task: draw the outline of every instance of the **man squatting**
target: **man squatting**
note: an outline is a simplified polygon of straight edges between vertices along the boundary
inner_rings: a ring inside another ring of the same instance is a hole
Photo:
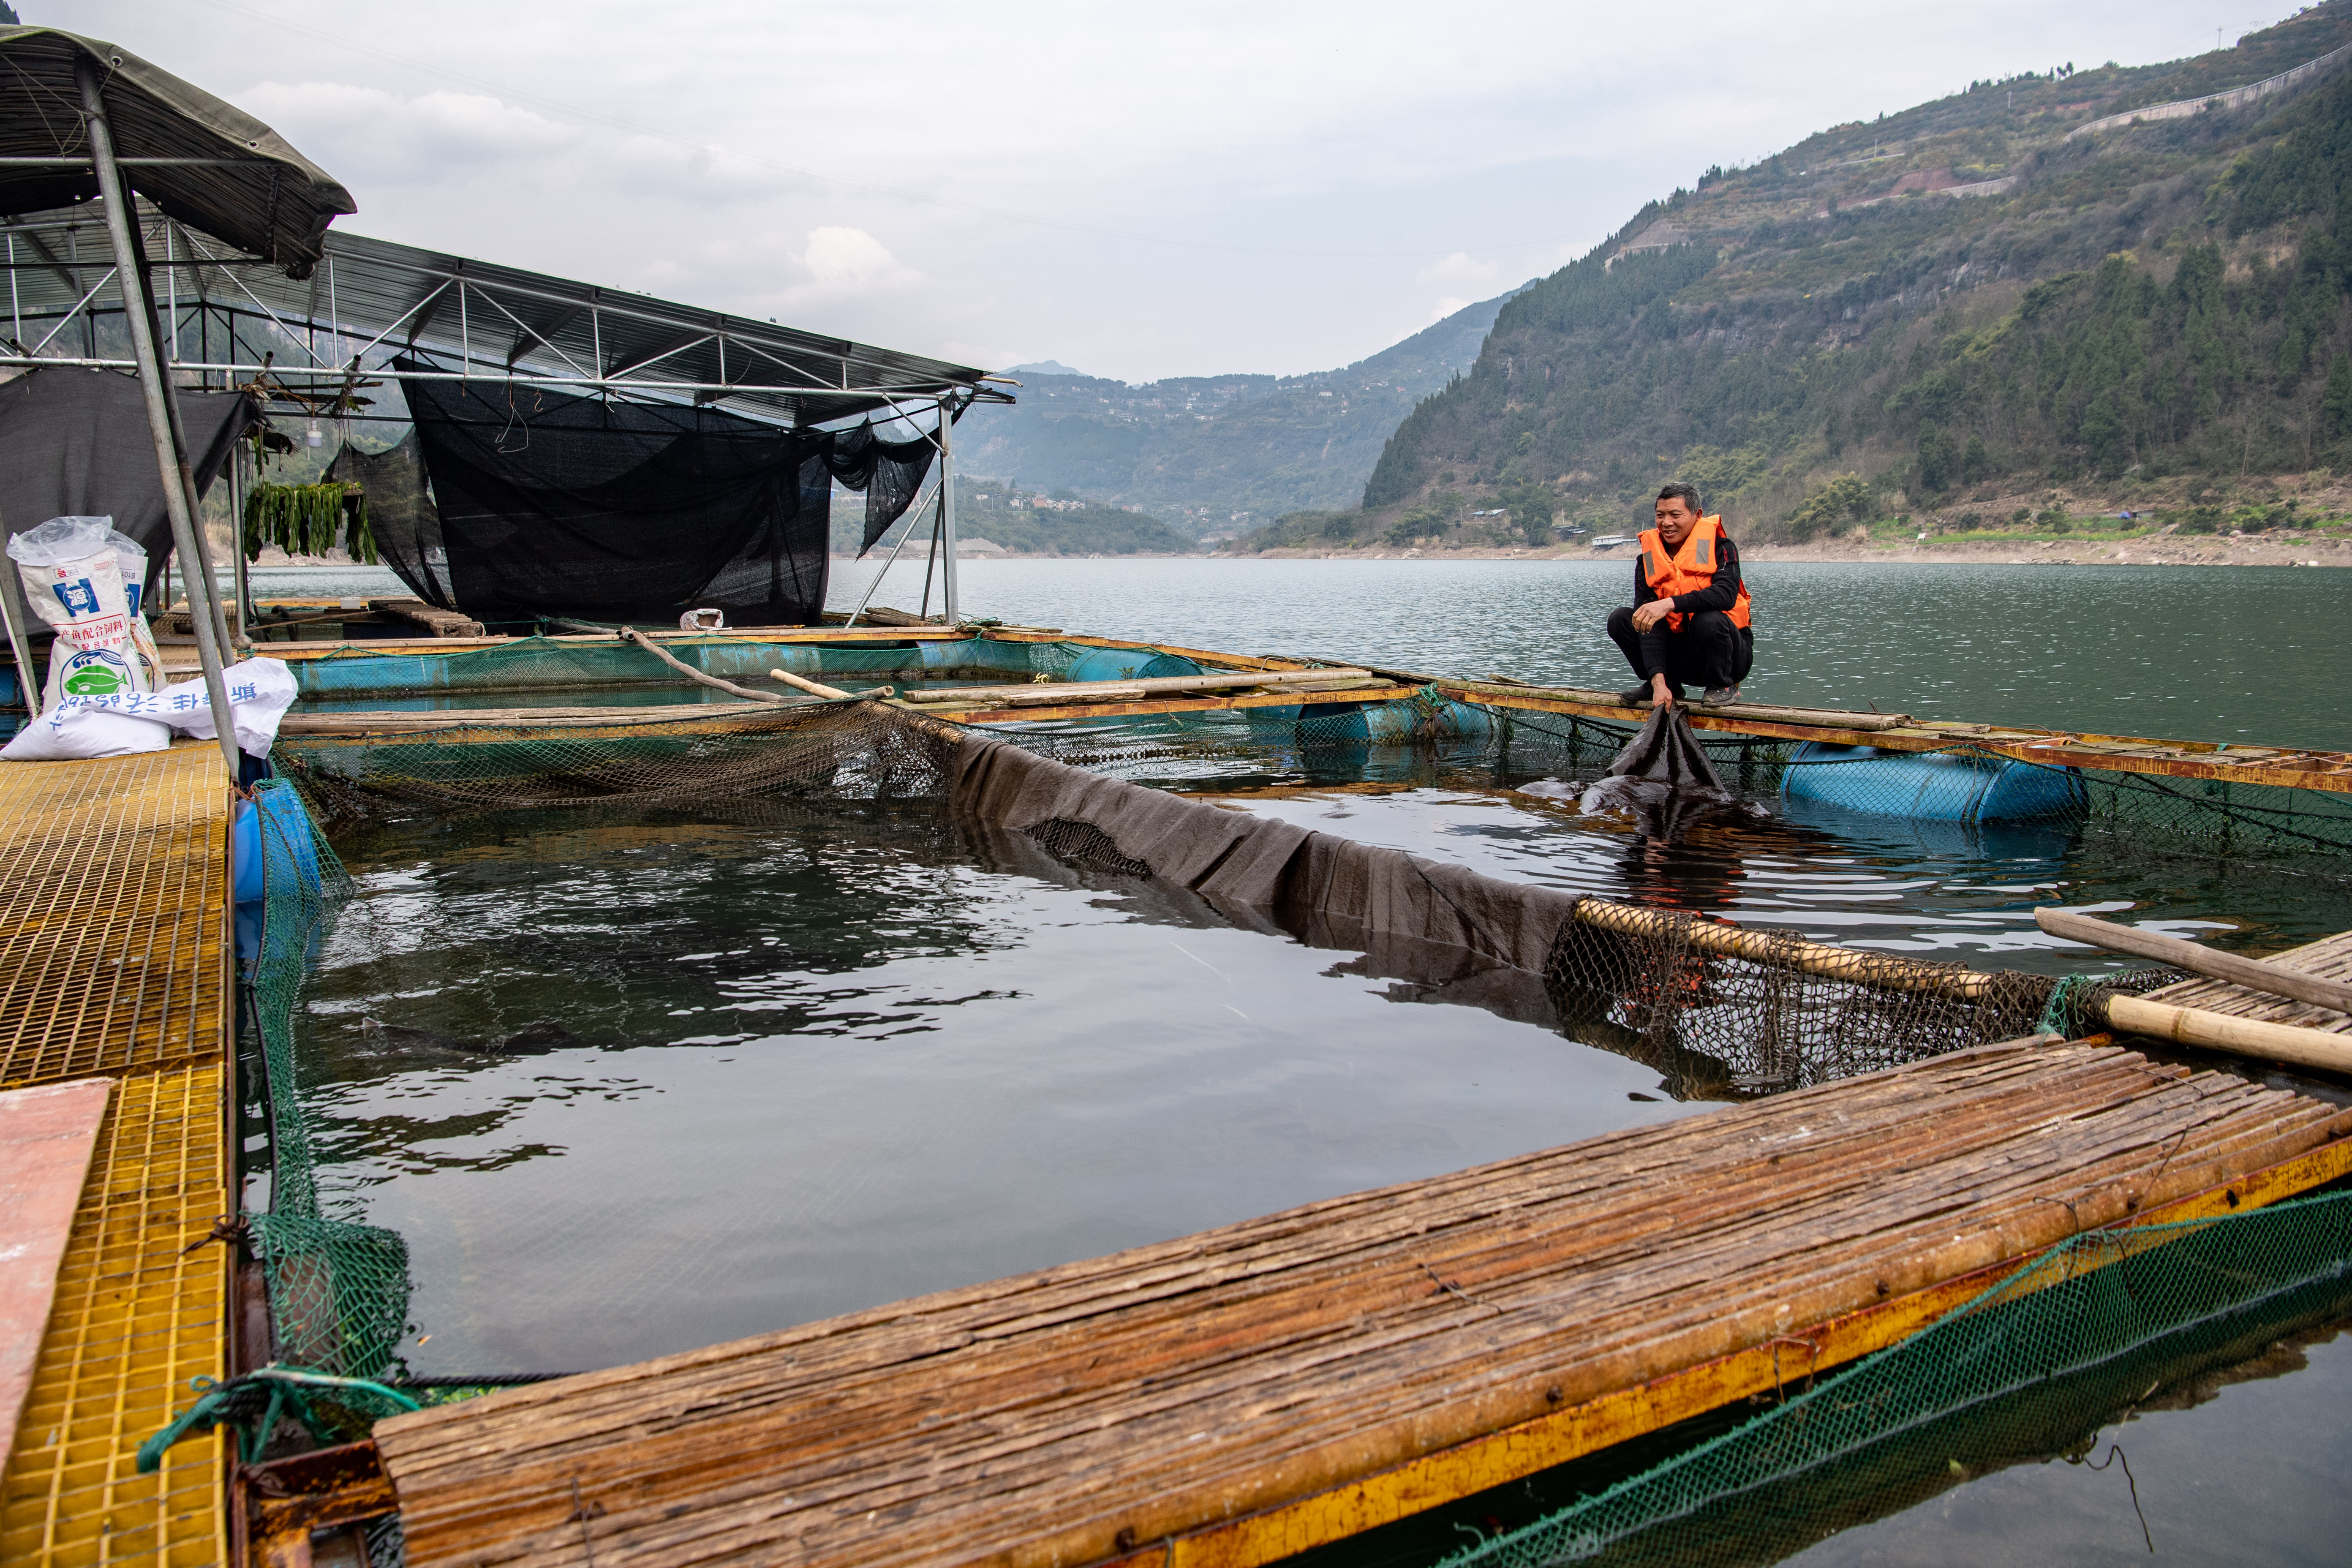
[[[1664,486],[1654,505],[1655,527],[1641,532],[1634,605],[1612,611],[1607,634],[1624,655],[1643,684],[1620,694],[1627,705],[1666,706],[1682,698],[1685,685],[1702,685],[1706,706],[1733,703],[1754,659],[1749,595],[1742,579],[1738,552],[1718,515],[1699,515],[1700,493],[1691,485],[1677,482]]]

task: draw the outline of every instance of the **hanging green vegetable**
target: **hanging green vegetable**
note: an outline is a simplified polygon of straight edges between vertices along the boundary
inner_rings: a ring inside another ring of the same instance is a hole
[[[340,544],[356,560],[375,565],[380,559],[362,485],[331,481],[310,485],[256,484],[247,493],[243,521],[243,546],[247,561],[257,560],[263,548],[273,545],[292,555],[319,555]]]

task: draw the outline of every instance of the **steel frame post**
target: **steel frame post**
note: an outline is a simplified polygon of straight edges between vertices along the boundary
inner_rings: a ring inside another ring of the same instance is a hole
[[[938,443],[940,455],[940,530],[943,560],[943,616],[950,626],[961,626],[956,559],[956,536],[951,457],[952,399],[942,395],[938,404]]]
[[[203,549],[193,473],[160,350],[158,327],[135,230],[131,191],[119,168],[95,66],[83,58],[77,72],[129,327],[176,552],[181,558],[203,677],[232,787],[242,768],[225,679],[215,586]]]
[[[245,473],[245,443],[241,436],[232,446],[229,462],[231,531],[234,578],[234,594],[236,609],[235,644],[241,654],[250,656],[250,627],[255,609],[251,596],[247,558],[245,550],[244,515],[247,483]]]

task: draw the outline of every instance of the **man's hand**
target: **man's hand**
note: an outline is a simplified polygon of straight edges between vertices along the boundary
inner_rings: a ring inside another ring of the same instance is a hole
[[[1637,633],[1645,634],[1655,628],[1675,609],[1675,599],[1669,596],[1652,600],[1635,607],[1633,616],[1633,626]]]
[[[1671,706],[1675,700],[1674,694],[1663,675],[1653,675],[1652,679],[1652,691],[1651,705],[1654,710]]]

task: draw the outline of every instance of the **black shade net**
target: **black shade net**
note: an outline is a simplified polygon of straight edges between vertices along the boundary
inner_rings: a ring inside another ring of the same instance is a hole
[[[130,374],[58,366],[35,370],[0,385],[0,523],[10,537],[60,515],[111,516],[115,527],[144,547],[150,563],[145,602],[154,603],[154,588],[173,545],[164,493],[140,383]],[[226,461],[237,436],[253,421],[253,402],[243,393],[178,392],[177,399],[199,494],[206,492]]]
[[[868,544],[898,520],[920,485],[935,449],[928,438],[891,443],[865,424],[842,431],[786,430],[713,409],[580,398],[508,384],[424,381],[414,373],[432,367],[404,357],[394,362],[413,418],[431,502],[380,508],[371,484],[371,518],[386,561],[422,598],[488,622],[556,616],[606,621],[668,621],[695,607],[719,607],[734,626],[817,625],[824,603],[832,486],[866,492]],[[388,498],[413,492],[377,458],[373,465]],[[356,464],[346,477],[371,483]]]

